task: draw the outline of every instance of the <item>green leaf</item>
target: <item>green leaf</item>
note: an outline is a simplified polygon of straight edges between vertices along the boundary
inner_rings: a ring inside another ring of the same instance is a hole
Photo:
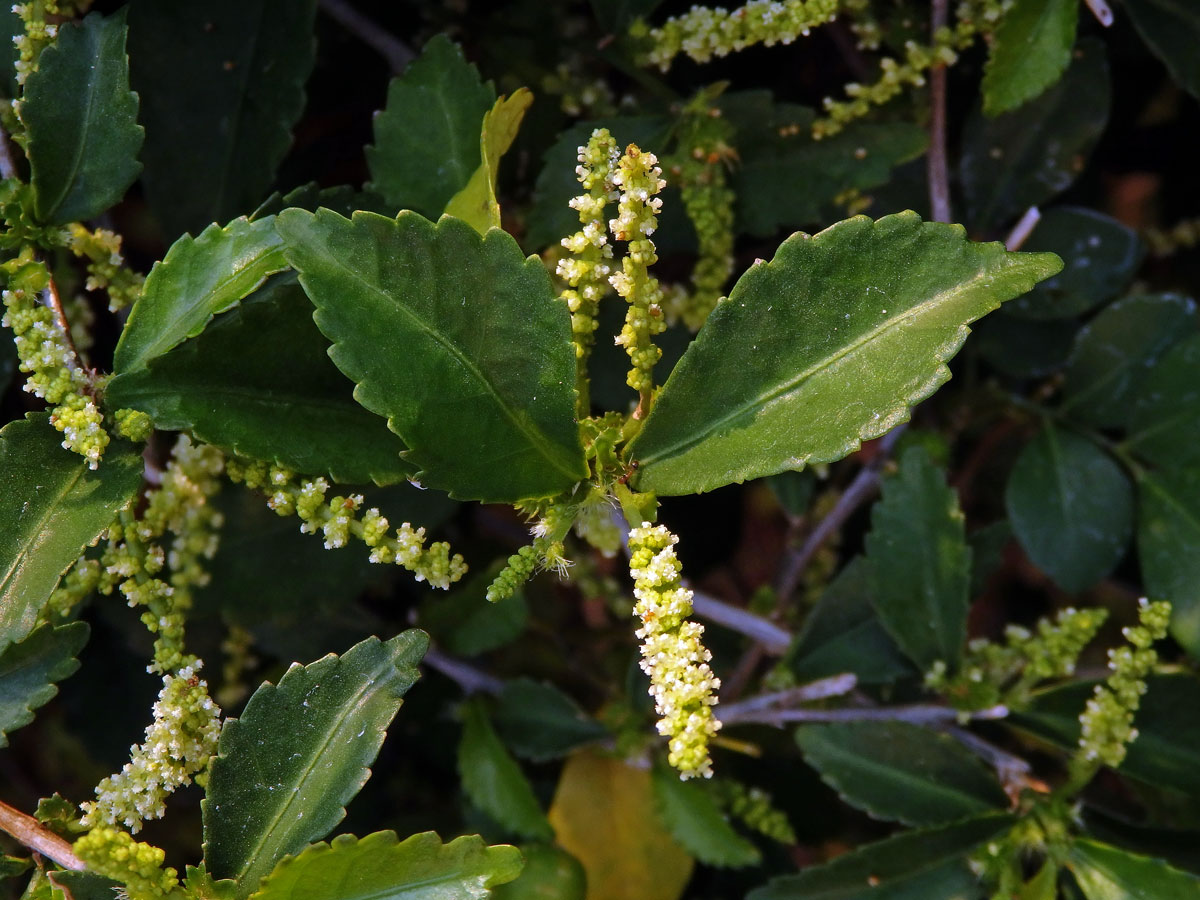
[[[1079,14],[1077,0],[1016,0],[1004,14],[992,37],[982,85],[984,113],[991,116],[1011,110],[1042,93],[1060,78],[1070,62]]]
[[[458,770],[464,792],[472,803],[506,829],[520,836],[540,840],[553,840],[554,835],[526,777],[515,760],[507,751],[492,727],[485,710],[479,701],[469,700],[462,705],[463,731],[458,748]]]
[[[677,771],[660,764],[652,769],[652,784],[657,810],[668,830],[679,843],[700,862],[717,867],[737,868],[755,865],[761,863],[761,854],[757,848],[733,829],[708,791],[698,782],[681,780]]]
[[[426,486],[447,490],[455,498],[507,502],[562,493],[588,474],[574,418],[574,355],[567,307],[555,301],[549,278],[539,258],[524,259],[513,238],[498,228],[481,237],[464,222],[445,216],[436,226],[415,213],[404,212],[396,219],[358,212],[351,221],[326,210],[313,214],[291,209],[277,217],[289,258],[317,309],[316,323],[333,344],[329,356],[356,383],[355,398],[367,409],[388,417],[388,424],[411,449],[405,459],[421,468],[418,478]]]
[[[950,376],[945,363],[965,341],[970,323],[1060,269],[1061,262],[1049,254],[1009,254],[998,244],[972,244],[961,227],[925,222],[909,211],[873,221],[855,216],[812,237],[797,233],[782,244],[772,262],[753,265],[709,318],[668,379],[630,452],[639,462],[636,489],[670,495],[692,493],[809,464],[837,460],[908,418],[911,406],[928,396]]]
[[[515,881],[497,887],[493,892],[494,900],[585,900],[587,891],[586,876],[580,863],[572,855],[557,847],[546,844],[530,844],[519,847],[526,861],[520,875]]]
[[[510,97],[500,97],[491,110],[484,114],[480,139],[480,152],[482,161],[467,183],[448,203],[444,212],[465,221],[481,234],[486,234],[489,228],[501,226],[500,207],[496,197],[496,186],[501,158],[513,143],[525,113],[533,101],[533,96],[526,88],[520,88]]]
[[[1054,252],[1064,260],[1066,268],[1059,274],[1038,285],[1026,295],[1004,306],[1004,314],[1033,319],[1059,319],[1078,315],[1117,295],[1129,282],[1141,264],[1145,249],[1136,232],[1116,220],[1088,208],[1063,206],[1045,211],[1028,241],[1023,246],[1025,250]]]
[[[253,222],[242,217],[225,226],[211,225],[196,239],[187,234],[175,241],[162,261],[156,263],[147,277],[142,295],[133,307],[115,352],[113,370],[119,374],[145,368],[148,363],[187,339],[200,334],[214,315],[227,309],[253,292],[272,274],[287,268],[282,242],[270,217]]]
[[[1148,594],[1155,599],[1168,600],[1172,605],[1171,634],[1194,658],[1200,658],[1200,555],[1195,551],[1200,545],[1200,467],[1139,473],[1137,540],[1141,570]]]
[[[796,471],[788,470],[766,478],[766,483],[780,505],[789,517],[798,518],[805,514],[815,489],[816,478],[810,470]]]
[[[872,569],[862,556],[851,561],[826,589],[805,622],[802,630],[785,657],[785,661],[800,684],[851,671],[863,684],[886,684],[913,674],[913,668],[881,623],[871,601],[873,590]]]
[[[977,110],[965,125],[960,169],[970,223],[977,228],[999,228],[1025,211],[1030,206],[1040,204],[1067,188],[1082,170],[1108,119],[1111,89],[1104,47],[1096,38],[1081,39],[1073,53],[1073,60],[1065,75],[1041,96],[1011,112],[987,119]]]
[[[1191,674],[1153,675],[1147,679],[1148,690],[1142,698],[1134,723],[1139,736],[1128,745],[1128,753],[1119,770],[1121,774],[1195,798],[1200,798],[1200,707],[1194,701],[1200,694],[1200,680]],[[1099,681],[1078,681],[1035,693],[1028,708],[1013,713],[1006,721],[1068,750],[1076,749],[1080,734],[1079,717]]]
[[[991,814],[936,828],[903,832],[888,839],[861,847],[830,862],[807,868],[801,874],[780,877],[751,892],[746,900],[929,900],[962,896],[974,897],[978,890],[978,881],[967,866],[965,857],[979,845],[1000,835],[1016,822],[1008,815]]]
[[[489,603],[485,591],[506,564],[502,559],[476,574],[451,590],[448,596],[428,596],[422,602],[417,624],[430,633],[436,645],[456,656],[473,657],[509,644],[523,633],[529,619],[529,608],[521,587],[505,599]]]
[[[304,845],[327,834],[345,815],[344,807],[371,775],[369,770],[402,699],[418,677],[416,666],[429,644],[425,634],[411,629],[385,642],[373,637],[360,642],[340,657],[331,654],[306,666],[293,664],[276,685],[263,684],[249,700],[240,718],[225,720],[203,805],[205,864],[214,878],[236,878],[239,898],[247,897],[283,856],[299,852]]]
[[[1003,308],[999,314],[987,317],[975,327],[972,340],[972,348],[1000,372],[1020,378],[1040,377],[1057,371],[1064,365],[1071,352],[1080,325],[1076,320],[1036,321],[1006,315]]]
[[[527,678],[519,678],[506,682],[500,694],[494,716],[496,727],[506,743],[518,756],[540,762],[561,757],[578,747],[608,737],[608,731],[602,724],[586,714],[572,699],[552,684],[537,682]]]
[[[114,896],[118,896],[122,886],[117,882],[104,876],[88,871],[50,871],[49,878],[56,886],[65,889],[63,896],[68,900],[111,900]]]
[[[968,750],[953,738],[903,721],[870,721],[802,726],[795,734],[806,760],[846,802],[876,818],[917,826],[937,825],[1006,806],[1007,797],[992,773]]]
[[[599,23],[610,33],[622,33],[634,19],[648,17],[663,0],[590,0],[591,7]]]
[[[1074,593],[1083,591],[1111,572],[1124,554],[1133,530],[1133,488],[1127,475],[1116,461],[1087,438],[1051,425],[1042,429],[1017,457],[1006,488],[1005,504],[1015,535],[1031,560],[1065,590]]]
[[[389,430],[384,419],[364,409],[353,398],[353,384],[339,372],[327,355],[328,342],[312,321],[313,307],[292,273],[277,276],[234,309],[217,317],[200,335],[150,362],[148,366],[118,375],[107,387],[106,399],[111,406],[136,408],[149,414],[159,430],[186,430],[203,440],[242,455],[278,463],[294,471],[309,474],[330,474],[337,482],[386,484],[403,480],[416,470],[400,458],[405,445]]]
[[[62,24],[56,41],[38,57],[38,67],[27,80],[19,114],[27,128],[28,150],[37,219],[50,225],[94,218],[119,201],[142,169],[138,159],[145,132],[138,124],[138,95],[130,90],[124,9],[107,17],[92,12],[79,23]]]
[[[0,655],[0,747],[7,746],[7,734],[33,720],[35,710],[51,700],[57,693],[56,683],[72,675],[80,667],[76,655],[88,640],[89,628],[84,622],[76,622],[61,626],[42,625],[19,643],[8,646]]]
[[[1080,331],[1066,370],[1062,409],[1076,419],[1101,427],[1122,427],[1128,423],[1134,400],[1143,381],[1167,349],[1182,338],[1196,331],[1196,303],[1189,298],[1173,294],[1145,294],[1126,297],[1108,306]]]
[[[1183,340],[1165,352],[1145,376],[1135,397],[1126,446],[1139,456],[1161,467],[1183,467],[1200,465],[1200,335],[1194,335]]]
[[[1130,898],[1152,898],[1156,900],[1190,900],[1200,895],[1200,877],[1174,868],[1161,859],[1136,855],[1109,845],[1085,839],[1078,839],[1072,844],[1068,865],[1088,900],[1126,900]]]
[[[488,888],[514,880],[522,870],[521,852],[510,846],[487,846],[479,836],[463,836],[445,845],[433,831],[414,835],[400,843],[394,831],[381,831],[359,839],[351,835],[340,835],[331,842],[312,845],[296,856],[282,860],[254,896],[256,900],[448,900],[480,900],[492,895]]]
[[[902,455],[898,474],[883,483],[882,498],[872,511],[871,530],[866,539],[867,561],[871,568],[872,600],[882,623],[903,651],[925,672],[938,661],[955,670],[965,641],[972,553],[966,541],[964,520],[955,491],[946,484],[944,474],[921,446],[912,446]]]
[[[1195,97],[1200,97],[1200,60],[1194,50],[1200,41],[1200,9],[1185,0],[1124,0],[1123,5],[1144,41],[1166,66],[1174,80]]]
[[[291,130],[305,106],[304,85],[315,59],[313,34],[316,0],[207,0],[203,3],[134,0],[130,16],[131,77],[141,99],[146,136],[144,182],[148,201],[170,240],[185,231],[196,232],[213,222],[225,222],[254,208],[268,192],[278,166],[291,145]]]
[[[437,35],[426,44],[420,57],[389,84],[386,108],[374,118],[375,144],[365,149],[372,180],[367,187],[383,196],[394,209],[410,209],[430,218],[439,217],[452,197],[465,187],[481,164],[480,123],[497,98],[490,82],[483,83],[475,66],[466,62],[459,47],[444,35]]]
[[[139,454],[123,442],[111,443],[98,471],[89,470],[85,458],[61,448],[61,436],[49,423],[46,415],[31,415],[0,428],[0,650],[25,638],[33,629],[39,613],[64,572],[111,523],[119,510],[134,497],[141,483],[142,461]]]
[[[1014,900],[1057,900],[1057,888],[1058,872],[1054,863],[1047,859],[1035,875],[1024,884],[1020,893]]]
[[[975,598],[984,592],[992,575],[1001,569],[1004,563],[1004,550],[1013,537],[1012,527],[1006,518],[975,529],[967,538],[972,554],[972,568],[969,595]]]

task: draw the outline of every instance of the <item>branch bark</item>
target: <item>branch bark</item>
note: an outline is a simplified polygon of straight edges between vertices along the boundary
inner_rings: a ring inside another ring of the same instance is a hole
[[[86,870],[86,865],[74,854],[70,843],[45,827],[36,819],[19,811],[0,800],[0,828],[24,845],[50,859],[64,868],[79,871]]]

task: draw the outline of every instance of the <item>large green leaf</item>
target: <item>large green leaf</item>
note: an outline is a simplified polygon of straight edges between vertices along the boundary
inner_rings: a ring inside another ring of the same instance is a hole
[[[501,97],[483,117],[480,139],[481,162],[466,185],[449,200],[444,213],[463,219],[483,235],[489,228],[501,226],[500,208],[496,195],[496,186],[501,158],[514,141],[525,113],[533,100],[533,96],[526,88],[520,88],[510,97]]]
[[[472,803],[502,826],[522,837],[552,841],[554,834],[525,775],[497,736],[480,701],[469,700],[462,706],[463,732],[458,748],[458,770],[464,792]]]
[[[1068,865],[1088,900],[1130,900],[1135,897],[1150,900],[1192,900],[1200,895],[1200,877],[1172,867],[1163,860],[1134,854],[1113,846],[1090,840],[1078,839],[1072,844]]]
[[[147,278],[142,295],[133,308],[115,351],[113,370],[119,374],[145,368],[149,361],[164,354],[183,341],[200,333],[215,314],[227,309],[254,291],[271,275],[288,267],[281,240],[270,217],[252,222],[242,217],[225,226],[211,225],[195,239],[186,234],[173,244],[162,261],[155,264]]]
[[[1172,602],[1171,634],[1195,657],[1200,659],[1200,553],[1196,552],[1200,544],[1200,467],[1139,473],[1137,540],[1140,564],[1147,591],[1151,597]]]
[[[955,491],[946,484],[944,474],[921,446],[912,446],[902,456],[898,474],[883,483],[882,499],[872,510],[872,528],[866,539],[867,561],[871,568],[872,601],[882,623],[903,651],[924,671],[939,661],[956,669],[965,641],[972,553],[966,541],[964,520]]]
[[[1127,446],[1135,453],[1159,466],[1170,468],[1200,465],[1200,335],[1193,335],[1170,348],[1145,376],[1134,399]]]
[[[936,828],[903,832],[888,839],[861,847],[828,863],[807,868],[801,874],[779,877],[750,893],[746,900],[929,900],[976,895],[978,881],[967,866],[965,857],[979,845],[998,836],[1013,825],[1016,820],[1006,815],[991,814]]]
[[[48,702],[57,694],[56,683],[70,676],[78,669],[79,663],[75,657],[87,641],[89,629],[84,622],[76,622],[61,626],[42,625],[19,643],[8,646],[0,655],[0,747],[7,746],[9,733],[32,721],[36,709]]]
[[[1154,785],[1183,793],[1192,798],[1200,798],[1200,708],[1195,701],[1200,694],[1200,680],[1191,674],[1153,675],[1147,680],[1148,690],[1142,698],[1134,722],[1139,736],[1128,745],[1128,753],[1120,768],[1121,773]],[[1007,722],[1069,750],[1077,747],[1080,733],[1079,718],[1098,681],[1078,681],[1038,692],[1028,707],[1011,715]]]
[[[304,85],[315,59],[313,34],[316,0],[207,0],[203,3],[134,0],[130,15],[131,78],[140,95],[147,142],[143,155],[147,199],[171,240],[184,231],[198,231],[213,222],[225,222],[254,208],[269,191],[277,167],[291,144],[291,130],[305,106]]]
[[[910,211],[873,221],[861,216],[846,220],[816,235],[796,234],[783,243],[771,262],[754,264],[710,317],[669,377],[630,452],[639,463],[637,488],[665,494],[692,493],[809,464],[836,460],[908,418],[910,409],[950,377],[945,363],[965,341],[970,323],[1060,269],[1062,263],[1050,254],[1010,254],[998,244],[971,244],[961,227],[923,221]]]
[[[1108,306],[1079,332],[1067,367],[1062,409],[1076,419],[1102,427],[1121,427],[1128,423],[1133,405],[1141,384],[1167,349],[1182,338],[1196,331],[1196,303],[1189,298],[1173,294],[1143,294],[1126,297]]]
[[[388,428],[384,419],[364,409],[353,398],[353,386],[327,357],[328,342],[312,321],[313,308],[291,272],[277,277],[234,309],[217,317],[200,335],[140,368],[117,376],[107,387],[106,398],[112,406],[136,408],[150,414],[157,429],[187,430],[202,440],[253,458],[275,461],[296,472],[331,475],[338,482],[386,484],[401,481],[416,470],[400,458],[405,445]]]
[[[128,59],[125,51],[127,27],[124,9],[108,17],[93,12],[80,23],[62,24],[56,42],[39,54],[38,67],[27,79],[20,115],[27,128],[28,152],[35,198],[34,205],[38,220],[53,224],[94,218],[121,199],[142,168],[137,158],[145,135],[138,123],[138,95],[129,89]]]
[[[994,115],[1011,110],[1040,94],[1060,78],[1070,62],[1079,13],[1077,0],[1015,0],[1005,13],[994,33],[982,84],[984,113]]]
[[[434,832],[420,833],[400,842],[393,831],[380,831],[359,839],[351,835],[341,835],[331,842],[312,845],[296,856],[282,860],[254,896],[256,900],[481,900],[491,895],[489,888],[515,879],[522,870],[521,854],[514,846],[487,846],[479,836],[463,836],[445,845]]]
[[[240,718],[225,721],[203,804],[205,864],[214,878],[236,878],[239,898],[247,897],[283,856],[298,853],[308,842],[321,838],[345,816],[344,807],[371,775],[369,770],[404,695],[418,677],[417,664],[429,644],[423,632],[409,630],[384,643],[374,637],[357,644],[340,657],[331,654],[306,666],[293,664],[276,685],[263,684],[249,700]]]
[[[1163,61],[1174,79],[1195,97],[1200,97],[1200,57],[1194,52],[1200,40],[1200,7],[1188,0],[1124,0],[1123,5],[1143,39],[1154,53]]]
[[[1080,173],[1107,122],[1111,90],[1104,47],[1097,39],[1081,39],[1074,52],[1074,60],[1063,77],[1045,93],[1015,110],[987,119],[978,110],[966,121],[960,168],[970,224],[979,228],[999,228],[1031,206],[1042,203],[1068,187]]]
[[[761,861],[761,854],[755,846],[736,832],[722,813],[711,793],[701,784],[695,781],[683,781],[675,770],[660,764],[655,766],[652,772],[652,784],[657,810],[671,835],[700,862],[717,867],[742,867],[756,865]]]
[[[315,215],[291,209],[279,215],[277,224],[287,243],[287,253],[316,309],[316,323],[333,344],[330,355],[341,370],[356,383],[355,398],[366,408],[381,415],[410,448],[405,460],[420,467],[419,479],[424,485],[447,490],[456,498],[511,502],[563,492],[588,474],[574,419],[574,356],[567,308],[556,301],[542,261],[524,257],[512,237],[497,228],[482,237],[464,222],[445,216],[436,226],[415,213],[404,212],[396,219],[358,212],[351,221],[324,209]]]
[[[481,164],[480,143],[481,122],[497,98],[490,82],[483,83],[475,66],[466,62],[460,50],[447,36],[437,35],[426,44],[420,57],[389,84],[386,108],[374,118],[375,145],[365,148],[372,179],[368,186],[396,209],[411,209],[432,219],[440,215],[453,196],[464,188]]]
[[[1133,529],[1133,490],[1129,477],[1114,459],[1088,439],[1052,425],[1044,428],[1019,454],[1006,487],[1006,506],[1014,533],[1031,560],[1065,590],[1076,593],[1086,589],[1110,572],[1124,555]]]
[[[505,683],[500,693],[494,716],[496,727],[508,746],[519,756],[536,761],[544,761],[564,756],[575,748],[607,737],[609,732],[601,723],[589,716],[568,696],[552,684],[537,682],[527,678],[518,678]]]
[[[528,844],[519,847],[526,862],[519,877],[514,881],[496,888],[493,895],[497,900],[585,900],[587,889],[585,872],[577,859],[558,847],[546,844]]]
[[[1007,797],[992,773],[973,754],[955,739],[903,721],[879,721],[802,726],[795,734],[807,762],[820,772],[822,778],[847,802],[879,819],[899,821],[909,825],[937,825],[1006,806]]]
[[[0,651],[28,635],[61,575],[112,522],[118,510],[131,500],[141,484],[142,460],[132,447],[122,442],[110,443],[99,470],[90,470],[85,458],[61,448],[61,436],[49,423],[46,415],[31,415],[24,420],[11,422],[0,430]]]

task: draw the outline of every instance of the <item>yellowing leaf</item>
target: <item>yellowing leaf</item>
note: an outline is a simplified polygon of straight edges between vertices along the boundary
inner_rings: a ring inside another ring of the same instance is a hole
[[[525,88],[520,88],[509,97],[500,97],[483,118],[480,140],[481,163],[468,182],[448,203],[444,212],[466,221],[482,234],[492,227],[500,227],[500,209],[495,192],[497,176],[500,160],[514,140],[526,111],[533,101],[533,95]]]

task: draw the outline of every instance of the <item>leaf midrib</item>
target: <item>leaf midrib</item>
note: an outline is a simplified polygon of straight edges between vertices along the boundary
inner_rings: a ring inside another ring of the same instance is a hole
[[[643,468],[662,459],[678,456],[722,430],[729,423],[765,406],[769,403],[798,389],[805,382],[896,327],[928,311],[938,308],[965,293],[977,282],[986,278],[995,278],[996,274],[986,266],[967,281],[958,283],[952,288],[941,292],[895,316],[888,319],[837,351],[824,357],[775,388],[734,407],[719,419],[711,420],[706,429],[691,437],[686,437],[649,456],[636,457]],[[647,425],[654,418],[652,413]]]

